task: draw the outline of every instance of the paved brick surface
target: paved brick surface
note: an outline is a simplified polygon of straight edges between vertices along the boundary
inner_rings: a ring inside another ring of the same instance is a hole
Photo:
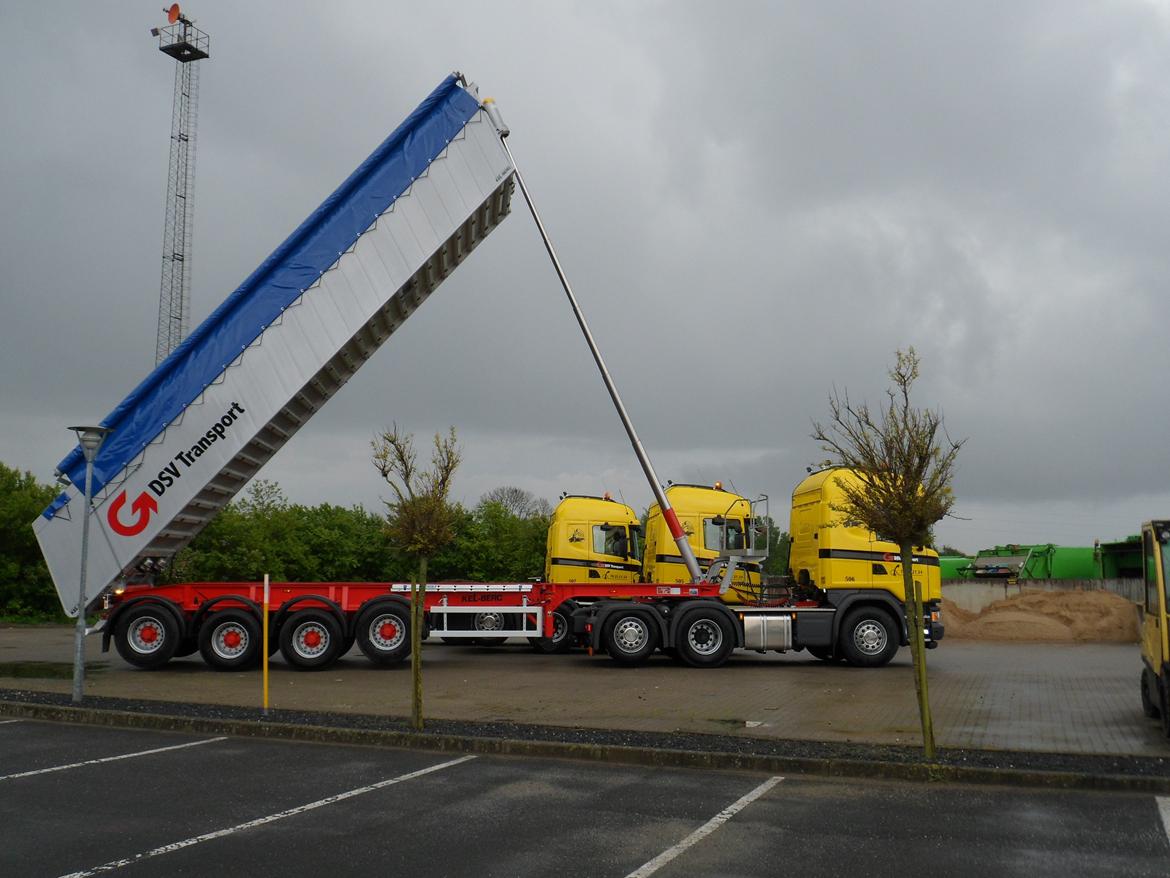
[[[722,669],[705,671],[682,667],[661,656],[641,668],[624,669],[605,658],[584,655],[543,656],[518,643],[496,649],[428,644],[424,651],[426,715],[442,719],[493,720],[613,729],[700,732],[841,742],[918,744],[918,723],[908,651],[904,649],[890,666],[872,671],[825,664],[803,653],[738,656]],[[1137,645],[1092,644],[1078,645],[988,643],[948,641],[929,654],[933,710],[938,744],[950,747],[1168,756],[1170,749],[1156,722],[1143,718],[1138,698],[1139,654]],[[355,651],[329,670],[317,673],[293,672],[277,656],[272,665],[270,703],[277,708],[408,715],[410,709],[409,667],[376,668]],[[85,690],[93,695],[258,706],[261,698],[261,674],[208,671],[197,656],[174,661],[161,671],[145,672],[127,666],[114,651],[102,655],[98,638],[89,638],[88,659],[95,663]],[[70,692],[71,628],[0,628],[0,687]]]

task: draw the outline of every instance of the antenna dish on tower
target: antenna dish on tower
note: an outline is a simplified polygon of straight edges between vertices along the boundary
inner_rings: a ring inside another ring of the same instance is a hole
[[[178,3],[174,3],[168,8],[164,9],[164,12],[166,12],[169,24],[175,24],[180,19],[181,15],[180,7]]]

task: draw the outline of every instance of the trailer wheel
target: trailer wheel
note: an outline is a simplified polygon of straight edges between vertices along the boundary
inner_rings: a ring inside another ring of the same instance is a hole
[[[409,609],[388,604],[382,604],[367,608],[359,615],[356,632],[358,645],[363,654],[372,662],[382,665],[390,665],[398,663],[409,653],[410,645]]]
[[[731,622],[717,609],[702,608],[691,611],[684,616],[677,628],[675,640],[678,657],[691,667],[718,667],[726,662],[737,644]]]
[[[479,612],[473,618],[473,626],[475,631],[498,632],[506,628],[507,618],[504,613],[493,611]],[[501,637],[479,637],[473,641],[476,645],[485,646],[491,646],[502,645],[507,641],[507,636]]]
[[[571,629],[571,616],[575,605],[565,602],[553,611],[553,620],[554,632],[551,638],[529,638],[529,642],[536,651],[543,654],[554,654],[567,652],[571,649],[573,640]]]
[[[201,625],[199,633],[199,650],[206,664],[217,671],[233,671],[252,666],[258,660],[261,650],[261,630],[258,622],[249,612],[229,608],[209,615]]]
[[[860,607],[852,611],[846,616],[839,633],[840,652],[850,664],[859,667],[878,667],[887,664],[896,653],[899,647],[896,622],[885,611],[872,607]]]
[[[177,623],[172,613],[159,604],[143,604],[129,609],[119,617],[115,633],[116,648],[120,656],[130,664],[143,669],[155,669],[164,665],[172,658],[180,643],[181,638]]]
[[[1144,716],[1148,718],[1155,718],[1160,716],[1161,711],[1158,702],[1151,697],[1151,693],[1158,694],[1157,680],[1148,668],[1144,668],[1141,674],[1140,686],[1141,690],[1141,703]]]
[[[280,635],[280,650],[286,661],[297,670],[314,670],[326,667],[339,657],[343,639],[338,623],[330,613],[323,610],[307,609],[293,613],[282,625]]]
[[[631,666],[644,662],[653,652],[657,645],[658,637],[657,629],[646,615],[639,613],[627,613],[617,612],[607,623],[604,630],[602,642],[612,659],[622,665]]]

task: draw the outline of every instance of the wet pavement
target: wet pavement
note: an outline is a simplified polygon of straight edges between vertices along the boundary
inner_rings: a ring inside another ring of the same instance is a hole
[[[424,649],[425,713],[432,718],[655,732],[690,732],[761,738],[898,745],[919,743],[917,710],[908,652],[904,648],[889,667],[869,670],[825,664],[803,653],[738,656],[721,670],[688,669],[660,656],[640,668],[627,669],[581,652],[557,656],[538,655],[520,641],[497,648],[427,644]],[[929,654],[932,706],[938,744],[950,748],[1170,757],[1170,748],[1157,723],[1143,717],[1138,699],[1139,653],[1137,645],[1113,644],[990,643],[950,640]],[[281,709],[404,716],[410,713],[409,664],[386,669],[369,664],[356,650],[328,670],[313,673],[290,670],[277,655],[270,673],[270,706]],[[261,673],[222,673],[209,670],[197,656],[176,660],[157,672],[130,668],[115,652],[101,654],[99,637],[87,641],[88,695],[255,707],[262,703]],[[0,688],[69,693],[72,629],[63,627],[0,628]]]

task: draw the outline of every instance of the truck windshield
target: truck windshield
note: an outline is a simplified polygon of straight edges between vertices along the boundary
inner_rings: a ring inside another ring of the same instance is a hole
[[[743,523],[741,519],[726,519],[704,518],[704,544],[705,548],[717,551],[736,551],[743,550],[745,546],[745,539]],[[725,528],[727,545],[723,544]]]

